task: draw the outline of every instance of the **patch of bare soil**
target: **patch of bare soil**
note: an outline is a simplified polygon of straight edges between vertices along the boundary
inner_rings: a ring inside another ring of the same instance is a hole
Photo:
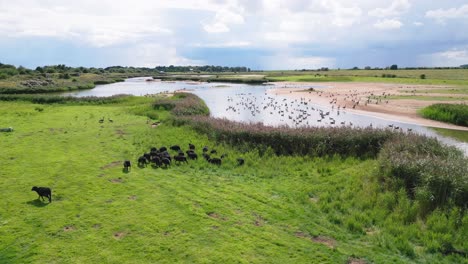
[[[69,232],[75,230],[75,227],[73,226],[65,226],[63,229],[64,232]]]
[[[123,136],[127,134],[126,132],[120,129],[118,129],[117,128],[116,133],[118,136]]]
[[[131,195],[133,196],[129,196],[128,199],[131,200],[136,200],[137,198],[137,196],[135,195]]]
[[[207,215],[213,218],[219,219],[220,217],[217,213],[213,212],[210,212],[206,213]]]
[[[330,248],[335,248],[336,242],[337,241],[333,239],[328,237],[323,236],[320,236],[312,238],[312,241],[318,243],[328,246]]]
[[[119,240],[121,239],[127,235],[127,233],[125,232],[116,232],[118,233],[114,233],[113,237],[115,237],[113,238]]]
[[[322,244],[330,248],[335,248],[336,244],[336,240],[332,238],[324,236],[319,236],[313,237],[308,234],[307,234],[303,232],[299,231],[295,233],[296,238],[297,237],[304,238],[311,240],[313,242]]]
[[[255,213],[254,212],[254,216],[257,218],[254,220],[254,225],[257,226],[263,226],[265,223],[266,222],[264,218],[259,215]]]
[[[367,264],[367,262],[365,260],[356,258],[349,258],[347,262],[347,264]]]
[[[102,169],[102,170],[118,166],[121,166],[123,163],[123,161],[114,161],[101,167],[100,169]]]
[[[315,197],[311,197],[310,196],[309,201],[313,203],[317,203],[319,200],[319,198]]]
[[[224,221],[228,220],[226,219],[228,218],[222,217],[218,214],[214,212],[207,212],[209,213],[205,213],[212,218],[219,219],[223,220]]]
[[[162,122],[153,122],[152,124],[151,122],[151,127],[154,128],[158,127],[161,123]]]
[[[113,183],[122,183],[123,181],[123,179],[119,177],[119,178],[112,179],[108,180]]]

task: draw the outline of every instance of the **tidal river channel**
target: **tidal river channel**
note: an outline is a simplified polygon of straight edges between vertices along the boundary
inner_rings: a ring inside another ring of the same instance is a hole
[[[105,97],[120,94],[129,94],[139,96],[173,92],[179,90],[186,90],[197,95],[205,101],[213,117],[230,119],[234,121],[260,123],[271,126],[277,126],[286,125],[291,127],[312,126],[343,126],[387,128],[391,125],[405,131],[411,130],[414,132],[437,138],[447,144],[456,146],[468,154],[468,143],[458,141],[441,135],[431,128],[392,120],[383,119],[369,115],[358,114],[344,111],[338,111],[327,106],[318,105],[313,102],[299,99],[293,99],[269,93],[268,90],[274,87],[270,85],[254,85],[223,83],[204,83],[179,81],[173,82],[145,81],[149,78],[132,78],[122,82],[105,85],[99,85],[92,89],[64,93],[63,95],[80,97],[89,96]]]

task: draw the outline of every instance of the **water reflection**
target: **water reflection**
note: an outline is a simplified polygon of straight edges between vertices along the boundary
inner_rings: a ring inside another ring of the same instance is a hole
[[[256,85],[209,83],[187,82],[180,81],[174,82],[148,81],[144,78],[132,78],[123,82],[106,85],[98,85],[95,89],[69,92],[64,94],[78,97],[89,96],[111,96],[117,94],[130,94],[139,96],[167,92],[171,92],[183,89],[190,91],[202,98],[209,108],[212,116],[242,122],[258,122],[268,125],[274,126],[287,125],[292,127],[315,126],[342,126],[365,127],[369,126],[381,128],[397,129],[403,131],[411,131],[439,138],[442,142],[457,146],[468,154],[468,143],[464,143],[451,138],[442,136],[431,129],[423,126],[375,117],[368,115],[352,113],[346,110],[333,108],[316,104],[312,101],[307,99],[293,99],[268,93],[272,86],[266,85]]]

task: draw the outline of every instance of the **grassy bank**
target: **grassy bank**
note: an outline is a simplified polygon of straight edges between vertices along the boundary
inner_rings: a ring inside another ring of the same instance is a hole
[[[426,118],[462,126],[468,126],[468,105],[462,104],[435,104],[424,108],[419,111],[421,115]]]
[[[15,127],[14,132],[0,134],[1,159],[0,182],[3,192],[2,205],[0,209],[0,263],[72,262],[99,263],[103,262],[126,263],[171,263],[178,262],[201,263],[346,263],[353,261],[368,263],[463,263],[467,258],[446,249],[467,251],[468,217],[458,209],[437,209],[422,218],[417,214],[417,205],[403,190],[393,191],[381,184],[379,160],[332,156],[286,155],[278,156],[255,146],[245,149],[219,142],[187,125],[173,126],[171,120],[178,103],[161,104],[150,98],[128,97],[115,102],[97,105],[89,102],[52,104],[38,104],[26,101],[5,101],[0,104],[0,125]],[[189,143],[196,145],[199,154],[203,145],[227,155],[221,166],[210,165],[203,159],[173,165],[168,169],[136,166],[136,159],[150,148],[177,144],[186,149]],[[35,185],[52,187],[53,192],[52,203],[40,202],[30,188]],[[122,171],[122,163],[126,158],[135,162],[129,174]],[[163,122],[158,126],[152,127],[148,117]],[[245,158],[245,166],[237,166],[237,157]]]
[[[394,70],[364,70],[339,70],[317,71],[274,71],[266,73],[268,79],[283,81],[345,81],[368,82],[380,82],[395,83],[414,84],[437,85],[449,85],[468,86],[468,69],[422,69],[408,70],[404,69]]]

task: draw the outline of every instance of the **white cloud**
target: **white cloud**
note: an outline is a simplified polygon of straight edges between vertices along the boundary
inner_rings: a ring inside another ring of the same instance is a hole
[[[419,27],[424,25],[424,23],[417,21],[418,22],[414,22],[413,25]]]
[[[383,17],[398,16],[406,12],[410,9],[411,5],[409,1],[410,0],[394,0],[389,7],[385,8],[377,8],[370,11],[367,13],[371,16],[379,17]]]
[[[126,50],[122,56],[124,56],[126,61],[129,65],[141,66],[146,67],[154,67],[158,65],[200,65],[204,62],[196,60],[191,60],[183,57],[178,54],[176,48],[171,46],[166,46],[159,44],[141,44]]]
[[[380,20],[374,24],[374,27],[378,29],[386,30],[397,29],[401,28],[403,25],[403,23],[398,20],[394,19],[387,19],[383,20]]]
[[[458,8],[442,9],[433,10],[427,11],[425,15],[426,17],[434,19],[440,23],[443,23],[445,20],[450,19],[455,19],[464,17],[468,17],[468,4],[467,4]]]
[[[314,57],[316,56],[306,57],[296,56],[286,53],[283,54],[278,54],[273,56],[269,56],[264,58],[262,63],[267,71],[268,70],[279,69],[283,70],[306,69],[315,69],[323,67],[335,68],[335,59],[327,57]]]
[[[239,25],[244,23],[244,17],[241,15],[239,10],[234,10],[238,8],[226,7],[228,8],[221,9],[217,11],[215,16],[211,21],[202,22],[204,30],[209,33],[221,33],[230,31],[229,25]]]
[[[248,41],[229,41],[229,42],[209,43],[196,43],[191,46],[197,47],[212,48],[223,48],[242,47],[247,47],[252,45],[252,43]]]
[[[444,51],[434,53],[430,54],[426,54],[421,56],[422,63],[429,66],[450,67],[454,67],[462,65],[468,63],[468,46],[464,47],[456,48]]]

